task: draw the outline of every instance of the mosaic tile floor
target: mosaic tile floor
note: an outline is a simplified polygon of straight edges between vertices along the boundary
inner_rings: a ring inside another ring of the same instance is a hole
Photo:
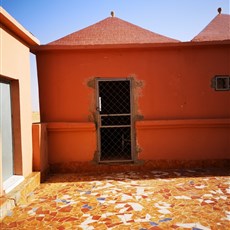
[[[18,206],[5,217],[0,225],[0,229],[56,229],[60,230],[69,229],[84,229],[88,230],[97,229],[101,230],[106,229],[120,230],[133,229],[141,230],[150,229],[190,229],[194,230],[223,229],[230,229],[230,170],[226,171],[203,170],[199,169],[195,170],[181,170],[137,172],[106,174],[99,175],[59,174],[53,175],[35,191],[30,203]]]

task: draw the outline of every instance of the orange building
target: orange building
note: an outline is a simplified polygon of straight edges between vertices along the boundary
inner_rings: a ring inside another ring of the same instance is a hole
[[[0,139],[0,219],[6,215],[7,211],[14,207],[13,199],[18,202],[24,198],[39,184],[40,177],[39,173],[32,173],[32,160],[33,156],[32,139],[32,118],[31,99],[30,76],[30,46],[39,45],[39,41],[0,6],[0,54]],[[13,195],[11,191],[18,185],[19,185]],[[30,184],[28,188],[28,180]]]
[[[37,58],[41,123],[33,126],[34,156],[34,169],[39,170],[44,173],[49,169],[60,172],[69,171],[99,170],[108,169],[115,170],[114,163],[118,163],[124,170],[136,167],[143,169],[152,168],[217,166],[226,166],[230,159],[230,109],[229,105],[230,97],[229,85],[230,67],[230,54],[229,15],[218,14],[208,26],[190,42],[183,42],[160,35],[144,29],[113,16],[105,19],[95,24],[50,43],[32,48]]]

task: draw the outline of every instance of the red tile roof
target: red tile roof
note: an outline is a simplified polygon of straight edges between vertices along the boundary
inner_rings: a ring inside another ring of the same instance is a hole
[[[118,44],[135,44],[158,43],[167,43],[178,42],[180,41],[157,34],[125,21],[120,19],[116,17],[109,17],[81,30],[68,35],[64,37],[50,43],[47,45],[106,45],[111,44],[109,45]]]
[[[217,41],[230,40],[230,15],[224,14],[218,14],[200,33],[191,40],[194,41]]]

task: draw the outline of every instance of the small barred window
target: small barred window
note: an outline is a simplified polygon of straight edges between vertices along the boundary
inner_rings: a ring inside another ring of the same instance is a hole
[[[214,87],[216,91],[226,91],[230,90],[230,77],[228,76],[215,76],[214,81]]]

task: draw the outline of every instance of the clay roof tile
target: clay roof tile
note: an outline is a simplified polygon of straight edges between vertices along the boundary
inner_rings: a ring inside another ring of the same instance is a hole
[[[111,44],[109,45],[120,44],[134,44],[157,43],[166,43],[179,42],[179,41],[150,31],[125,21],[116,17],[109,17],[97,23],[83,29],[75,32],[57,40],[50,43],[47,45],[106,45]]]
[[[230,40],[230,15],[226,14],[218,14],[200,33],[191,40],[194,41],[217,41]]]

